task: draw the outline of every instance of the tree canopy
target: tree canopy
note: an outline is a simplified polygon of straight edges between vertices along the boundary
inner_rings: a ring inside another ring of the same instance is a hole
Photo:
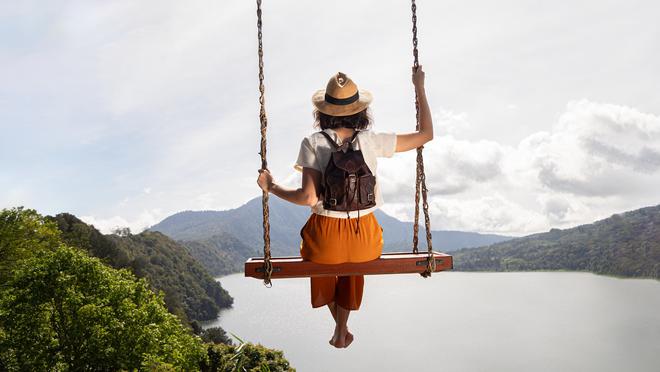
[[[62,237],[67,244],[84,249],[92,255],[100,258],[107,264],[116,268],[127,268],[138,277],[146,278],[155,291],[163,290],[165,302],[170,311],[186,321],[215,319],[220,309],[230,307],[234,300],[221,285],[188,253],[184,247],[161,233],[148,231],[132,235],[128,229],[123,229],[120,235],[113,234],[107,235],[102,234],[92,226],[87,224],[70,214],[62,213],[51,218],[62,232]]]
[[[168,311],[165,305],[163,292],[154,293],[146,278],[137,278],[129,269],[115,269],[83,250],[66,244],[54,221],[42,217],[33,210],[15,208],[0,211],[0,272],[4,275],[0,291],[0,371],[98,371],[121,370],[233,371],[247,366],[252,370],[286,371],[291,369],[282,352],[241,342],[239,346],[205,343],[185,326],[178,317]],[[203,334],[208,341],[227,342],[226,334],[220,329],[212,329]]]

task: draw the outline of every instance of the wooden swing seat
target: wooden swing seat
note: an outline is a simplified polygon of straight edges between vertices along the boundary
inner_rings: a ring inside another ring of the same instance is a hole
[[[359,263],[320,264],[305,260],[300,257],[273,257],[271,261],[273,268],[271,279],[335,276],[366,275],[420,273],[426,270],[428,253],[396,252],[398,253],[384,253],[377,259],[371,261]],[[264,260],[261,256],[248,259],[245,263],[245,276],[264,280]],[[449,270],[453,269],[453,257],[443,253],[433,252],[436,262],[436,268],[434,272]]]

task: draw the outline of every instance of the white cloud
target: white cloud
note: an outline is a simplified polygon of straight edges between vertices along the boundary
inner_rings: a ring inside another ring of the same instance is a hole
[[[432,221],[437,224],[436,228],[447,230],[460,230],[465,231],[475,230],[475,226],[479,227],[478,231],[487,232],[495,232],[507,234],[516,234],[523,231],[537,231],[545,228],[543,215],[532,209],[517,203],[497,192],[491,195],[465,199],[441,198],[433,198],[429,205],[432,215]]]
[[[451,135],[439,134],[434,141],[425,147],[425,172],[430,195],[452,195],[464,192],[477,182],[485,182],[501,176],[501,162],[504,149],[499,144],[489,141],[478,141],[474,142],[456,139]],[[384,192],[395,200],[400,200],[400,195],[414,188],[413,183],[409,182],[415,177],[415,155],[407,154],[384,162],[386,165],[380,169],[384,179],[383,186]],[[408,172],[401,171],[408,168]]]
[[[541,136],[530,136],[530,141],[523,141],[522,148],[532,161],[530,165],[538,170],[539,178],[543,186],[552,190],[587,196],[632,196],[642,191],[648,181],[657,180],[657,172],[660,168],[660,117],[643,113],[631,108],[609,104],[600,104],[583,100],[570,103],[551,133]]]
[[[117,215],[105,218],[101,218],[93,216],[81,216],[80,219],[86,223],[92,225],[101,232],[106,234],[111,233],[116,229],[120,228],[129,227],[133,233],[138,233],[161,221],[165,217],[166,217],[160,209],[156,209],[148,211],[143,211],[133,219],[129,220]]]
[[[551,131],[534,133],[525,138],[515,147],[502,145],[495,142],[459,140],[452,135],[440,135],[425,147],[425,161],[432,219],[437,229],[456,229],[514,234],[523,234],[583,223],[588,223],[611,214],[660,202],[660,117],[627,107],[581,100],[569,103]],[[385,208],[412,218],[412,206],[408,206],[414,183],[413,176],[401,177],[400,169],[415,169],[414,157],[402,157],[394,162],[383,162],[382,168],[385,198],[393,204]]]

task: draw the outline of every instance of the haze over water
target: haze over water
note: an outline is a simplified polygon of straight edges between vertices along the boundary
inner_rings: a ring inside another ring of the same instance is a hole
[[[269,290],[260,281],[244,278],[241,273],[220,278],[221,283],[235,299],[234,308],[221,312],[219,320],[205,325],[219,325],[245,340],[284,350],[286,358],[300,371],[405,371],[409,370],[468,371],[657,371],[660,364],[660,280],[623,279],[573,272],[485,273],[445,272],[425,280],[416,275],[368,276],[365,281],[365,294],[361,310],[351,313],[348,326],[355,335],[355,342],[347,349],[338,350],[328,344],[334,326],[327,309],[312,309],[309,303],[309,279],[276,280]]]

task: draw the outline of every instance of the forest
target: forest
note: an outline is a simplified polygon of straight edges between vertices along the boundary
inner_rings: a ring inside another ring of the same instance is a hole
[[[247,343],[235,336],[236,345],[221,328],[203,329],[188,317],[207,306],[185,297],[204,293],[213,304],[227,306],[231,303],[226,293],[202,280],[209,275],[202,269],[182,270],[182,265],[192,263],[159,234],[149,233],[142,235],[104,237],[95,230],[69,215],[45,217],[30,209],[14,208],[0,211],[0,345],[0,371],[72,371],[147,370],[170,371],[288,371],[293,369],[280,351]],[[161,287],[171,291],[178,316],[167,310],[164,291]],[[162,265],[176,271],[170,281],[154,265]],[[179,278],[186,281],[189,274],[190,282],[178,287],[171,284]],[[201,278],[199,289],[191,283]]]

